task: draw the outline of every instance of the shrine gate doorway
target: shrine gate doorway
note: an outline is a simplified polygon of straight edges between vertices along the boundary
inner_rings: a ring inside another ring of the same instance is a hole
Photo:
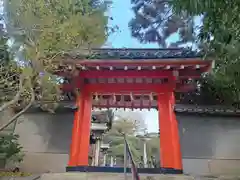
[[[178,125],[174,111],[175,99],[174,92],[180,92],[193,90],[196,86],[194,80],[200,78],[202,73],[210,72],[212,65],[212,61],[203,60],[193,52],[181,49],[94,49],[88,58],[77,55],[72,55],[66,54],[62,62],[62,67],[58,67],[57,73],[67,78],[68,82],[65,83],[62,88],[66,92],[70,92],[77,88],[81,91],[76,99],[76,104],[78,108],[75,115],[72,133],[72,142],[70,150],[68,169],[76,167],[88,167],[89,139],[90,135],[91,113],[92,107],[103,108],[135,108],[146,109],[154,108],[158,109],[159,115],[160,147],[160,156],[161,168],[168,169],[181,173],[183,169],[178,130]]]

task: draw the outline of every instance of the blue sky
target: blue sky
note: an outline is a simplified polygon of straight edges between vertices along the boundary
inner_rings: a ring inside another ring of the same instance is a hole
[[[110,36],[108,39],[107,45],[112,47],[115,48],[157,48],[159,47],[155,44],[142,44],[134,38],[132,38],[128,25],[129,21],[134,17],[133,11],[131,9],[131,5],[130,0],[112,0],[113,4],[109,10],[109,15],[114,19],[108,23],[111,27],[116,25],[120,28],[119,31]],[[167,42],[174,41],[178,39],[178,34],[175,34],[170,36],[167,40]]]
[[[133,13],[131,9],[131,7],[130,0],[113,0],[113,3],[109,13],[113,18],[113,19],[110,23],[110,25],[118,25],[120,29],[118,30],[120,31],[114,34],[109,37],[107,45],[111,46],[114,48],[157,48],[158,46],[154,44],[141,44],[135,39],[131,37],[131,35],[130,31],[128,27],[128,23],[131,19],[133,17]],[[159,127],[158,124],[158,112],[155,110],[147,111],[149,110],[142,110],[144,111],[139,111],[144,117],[145,118],[145,122],[147,126],[148,130],[148,132],[158,132]]]
[[[113,18],[113,20],[109,22],[112,26],[116,25],[120,28],[119,31],[110,36],[108,40],[108,44],[110,44],[115,48],[157,48],[157,46],[153,44],[140,44],[136,39],[131,37],[131,34],[129,30],[128,25],[129,22],[133,16],[133,13],[131,9],[131,5],[130,0],[113,0],[113,3],[111,8],[110,9],[109,13]]]

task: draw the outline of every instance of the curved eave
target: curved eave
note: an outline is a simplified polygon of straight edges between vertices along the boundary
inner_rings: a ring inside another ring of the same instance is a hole
[[[139,78],[148,76],[148,78],[154,78],[158,76],[166,76],[166,74],[169,74],[174,71],[179,73],[179,76],[185,76],[183,77],[193,78],[190,76],[201,76],[202,73],[210,72],[213,67],[214,61],[210,60],[192,59],[182,59],[178,60],[174,59],[162,60],[118,60],[108,61],[110,60],[97,60],[91,59],[93,60],[63,60],[60,64],[56,65],[54,72],[55,74],[63,77],[72,78],[76,77],[81,78],[119,78],[128,77],[126,78],[132,77]]]
[[[188,66],[199,65],[205,65],[211,67],[213,60],[203,60],[203,54],[200,52],[192,51],[191,49],[181,48],[165,48],[153,49],[144,48],[146,49],[126,48],[103,48],[99,49],[82,49],[82,50],[69,53],[65,53],[59,58],[55,60],[56,64],[59,64],[59,60],[63,66],[68,66],[75,65],[76,67],[89,68],[97,67],[100,68],[108,68],[110,67],[118,69],[124,66],[128,66],[133,69],[137,67],[142,66],[146,68],[154,66],[166,66],[164,65],[173,66],[180,66],[184,65]]]
[[[156,65],[154,66],[171,65],[211,65],[213,61],[214,60],[203,60],[203,59],[199,57],[195,58],[196,57],[192,58],[179,58],[159,59],[112,59],[75,59],[69,58],[63,59],[60,61],[62,64],[66,64],[88,66],[99,66],[103,67],[108,66],[115,66],[113,67],[122,66],[142,66],[151,66]],[[57,62],[59,63],[59,59]]]

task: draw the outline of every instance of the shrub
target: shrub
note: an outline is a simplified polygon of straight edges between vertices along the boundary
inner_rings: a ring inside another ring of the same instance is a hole
[[[22,147],[21,146],[18,142],[18,140],[19,136],[17,135],[12,134],[8,135],[1,135],[0,138],[0,153],[2,160],[4,159],[6,165],[6,162],[10,162],[17,163],[21,162],[23,159]]]

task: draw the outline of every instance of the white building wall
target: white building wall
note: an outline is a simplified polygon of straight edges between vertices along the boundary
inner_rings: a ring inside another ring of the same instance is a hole
[[[184,170],[185,173],[201,174],[227,174],[231,173],[240,174],[240,118],[227,118],[200,116],[188,116],[178,115],[177,118],[179,122],[179,131],[180,135]],[[71,134],[73,119],[73,113],[52,114],[40,113],[33,114],[26,114],[20,117],[16,126],[15,133],[20,134],[20,143],[23,145],[26,156],[21,166],[22,169],[29,172],[44,172],[48,171],[57,172],[64,172],[67,165],[69,148],[71,141]]]

